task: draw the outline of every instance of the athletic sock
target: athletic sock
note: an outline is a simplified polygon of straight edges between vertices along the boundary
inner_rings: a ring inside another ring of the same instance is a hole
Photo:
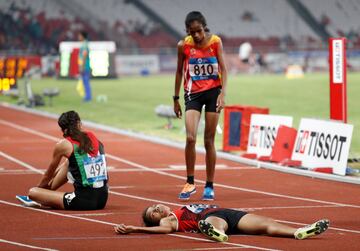
[[[194,176],[187,176],[187,183],[192,184],[194,184]]]
[[[209,187],[213,189],[213,182],[206,181],[205,187]]]

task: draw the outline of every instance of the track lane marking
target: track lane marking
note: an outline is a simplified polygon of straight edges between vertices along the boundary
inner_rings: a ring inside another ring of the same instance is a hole
[[[36,246],[31,245],[18,242],[11,241],[2,239],[0,239],[0,242],[9,244],[17,246],[24,247],[32,249],[44,250],[49,251],[57,251],[57,249],[53,249],[47,248]]]
[[[69,218],[86,221],[113,226],[114,226],[118,223],[116,223],[105,221],[97,220],[69,214],[65,214],[52,211],[35,208],[29,207],[25,207],[21,205],[6,201],[0,199],[0,203],[7,205],[35,211],[38,212],[54,215]],[[250,248],[260,250],[266,250],[270,251],[279,250],[277,249],[272,249],[254,246],[243,244],[234,243],[230,242],[225,242],[227,243],[222,243],[222,244],[234,246]],[[178,234],[167,234],[167,235],[180,238],[183,238],[195,240],[199,240],[205,242],[215,242],[208,239],[193,237],[189,236],[185,236]],[[46,249],[49,250],[55,250],[53,249]]]
[[[130,198],[135,199],[141,200],[148,201],[170,205],[177,206],[183,206],[184,204],[169,202],[167,201],[150,198],[142,197],[143,196],[132,195],[124,193],[109,191],[109,193],[116,195],[117,195]],[[354,230],[345,229],[332,227],[329,227],[329,229],[337,230],[346,232],[359,233],[360,235],[360,231]],[[301,223],[288,221],[284,221],[278,220],[280,222],[289,223],[299,225],[308,225],[305,223]],[[23,167],[32,167],[33,169],[37,169],[36,168],[31,166],[31,165],[24,163],[26,162],[19,161],[16,163],[23,163],[27,165]],[[98,222],[98,220],[84,218],[90,221]],[[74,215],[74,218],[81,218],[83,217],[78,217]],[[0,155],[5,153],[0,151]],[[45,210],[38,209],[37,210],[43,211]],[[16,159],[12,157],[14,160],[18,160]],[[30,209],[34,209],[36,208],[32,208]],[[72,216],[71,214],[69,217]],[[42,173],[41,170],[40,173]],[[0,202],[2,201],[1,199]]]
[[[219,183],[215,183],[217,187],[220,187],[247,192],[261,194],[290,199],[314,202],[325,204],[330,204],[334,205],[351,207],[356,208],[360,208],[360,205],[355,205],[342,203],[332,202],[307,198],[300,197],[280,194],[251,189],[231,186]],[[161,171],[127,160],[116,156],[109,153],[105,155],[111,159],[116,160],[141,169],[151,171],[158,174],[175,178],[177,179],[186,180],[186,178],[182,176]],[[47,139],[55,141],[59,141],[61,139],[52,136],[45,133],[38,132],[32,129],[18,125],[14,123],[5,121],[0,118],[0,123],[3,123],[16,129],[20,130],[43,137]],[[202,184],[206,183],[205,181],[196,179],[195,181]],[[0,154],[2,153],[0,150]]]

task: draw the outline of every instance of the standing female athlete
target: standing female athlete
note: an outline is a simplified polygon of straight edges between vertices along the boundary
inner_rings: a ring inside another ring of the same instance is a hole
[[[108,178],[103,144],[100,142],[92,132],[84,132],[81,128],[81,121],[79,115],[74,111],[64,112],[59,118],[58,123],[62,131],[64,139],[60,140],[56,145],[53,154],[52,160],[47,170],[38,185],[29,190],[28,196],[17,196],[18,199],[28,206],[33,206],[37,205],[59,209],[74,210],[93,210],[105,208],[108,196],[108,189],[107,182]],[[68,193],[56,190],[68,181],[74,185],[74,192]],[[62,157],[68,159],[60,164]]]
[[[196,188],[194,182],[194,168],[196,160],[196,153],[195,148],[197,132],[203,106],[205,106],[205,123],[204,142],[206,153],[206,170],[207,178],[202,200],[214,200],[214,195],[213,182],[214,178],[216,158],[216,152],[214,144],[216,129],[219,118],[219,114],[225,103],[224,100],[226,88],[227,74],[223,56],[223,51],[221,39],[217,36],[210,33],[204,16],[200,12],[194,11],[186,15],[185,25],[188,36],[178,43],[178,55],[177,68],[175,82],[175,92],[173,97],[174,103],[174,111],[178,118],[181,118],[182,114],[181,106],[179,102],[179,95],[181,83],[184,75],[185,122],[186,130],[186,141],[185,154],[187,174],[187,182],[178,197],[183,200],[188,200],[191,194],[196,193]]]

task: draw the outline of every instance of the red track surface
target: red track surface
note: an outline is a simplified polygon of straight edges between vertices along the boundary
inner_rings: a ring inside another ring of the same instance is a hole
[[[324,234],[315,238],[302,241],[292,239],[261,236],[231,236],[227,244],[210,242],[201,235],[179,233],[168,235],[133,234],[124,236],[114,235],[112,225],[116,223],[140,224],[142,211],[146,206],[160,202],[176,207],[183,203],[176,198],[185,178],[185,170],[170,170],[168,165],[180,165],[184,163],[182,150],[91,128],[104,143],[108,158],[108,165],[112,167],[110,174],[111,193],[105,210],[87,212],[51,210],[41,210],[21,207],[15,198],[15,194],[25,194],[29,188],[37,183],[41,175],[35,171],[47,168],[56,139],[62,136],[54,119],[27,113],[0,106],[0,221],[2,228],[0,235],[0,250],[23,250],[31,248],[65,250],[214,250],[228,249],[233,250],[352,250],[359,249],[360,237],[360,190],[358,185],[354,185],[299,176],[262,169],[250,168],[227,160],[219,159],[217,164],[228,166],[225,170],[219,168],[216,173],[216,199],[213,203],[226,207],[254,210],[258,214],[269,216],[297,227],[310,223],[321,218],[330,218],[332,227]],[[198,191],[188,203],[201,202],[202,184],[198,182]],[[196,179],[205,180],[205,170],[196,170]],[[199,154],[197,164],[204,164],[203,155]],[[62,188],[67,191],[73,190],[69,184]]]

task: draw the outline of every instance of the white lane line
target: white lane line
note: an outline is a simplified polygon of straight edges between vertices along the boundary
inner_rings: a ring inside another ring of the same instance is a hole
[[[59,141],[59,138],[51,136],[51,135],[44,133],[39,132],[34,130],[17,124],[0,119],[0,124],[6,125],[22,131],[42,137],[49,140],[55,141]]]
[[[343,207],[345,206],[335,205],[312,205],[308,206],[282,206],[264,207],[259,207],[241,208],[235,208],[233,209],[244,211],[249,211],[262,210],[266,210],[283,209],[297,209],[314,208],[330,208]]]
[[[183,204],[176,203],[160,200],[155,199],[151,198],[147,198],[140,196],[132,195],[118,192],[110,191],[108,192],[115,195],[117,195],[127,197],[129,198],[141,200],[154,202],[159,203],[176,206],[183,206]],[[331,229],[348,232],[356,233],[360,233],[360,231],[337,228],[330,227],[329,229]],[[17,163],[23,163],[25,168],[31,168],[37,170],[36,168],[24,162],[20,161],[16,162]],[[297,223],[292,223],[295,224],[305,225],[307,224]],[[12,158],[14,157],[8,156],[15,160],[18,160],[14,158]],[[291,223],[292,222],[286,221],[283,222]],[[0,150],[0,154],[2,153]],[[7,156],[9,155],[5,155],[5,157]],[[88,219],[86,220],[90,220],[92,219]],[[71,216],[70,214],[69,218]]]
[[[0,156],[1,156],[24,167],[36,173],[42,174],[45,172],[40,170],[39,170],[28,164],[9,155],[1,151],[0,152]]]
[[[241,169],[239,170],[246,169],[258,169],[257,167],[247,166],[230,166],[223,164],[217,164],[215,167],[216,170],[236,170]],[[169,168],[174,170],[186,170],[186,165],[180,164],[176,165],[172,164],[173,165],[169,165]],[[202,165],[198,164],[200,165],[195,165],[195,169],[198,170],[206,170],[206,165]]]
[[[306,198],[302,197],[292,196],[274,193],[257,190],[238,187],[231,186],[217,183],[215,185],[218,187],[241,191],[266,195],[283,198],[290,199],[305,201],[314,202],[325,204],[329,204],[356,208],[360,208],[360,205],[355,205],[342,203],[332,202],[320,200]],[[146,170],[162,175],[172,177],[177,179],[186,180],[186,178],[182,176],[169,173],[161,171],[127,160],[107,153],[106,156],[111,159],[116,160],[141,169]],[[0,123],[2,121],[6,122],[8,126],[14,126],[14,128],[43,137],[52,140],[57,141],[60,139],[49,135],[42,133],[36,131],[10,122],[5,121],[0,119]],[[205,181],[201,180],[196,180],[197,183],[205,184]]]
[[[69,215],[78,216],[103,216],[112,215],[115,213],[77,213],[79,214],[74,213],[76,214],[71,214]]]
[[[321,200],[312,199],[294,196],[285,195],[257,190],[251,189],[232,186],[218,183],[213,184],[217,187],[220,187],[229,189],[242,191],[266,195],[283,198],[290,199],[320,203],[325,204],[329,204],[339,206],[345,206],[349,207],[360,208],[360,205],[355,205],[342,203],[332,202]],[[177,179],[186,180],[186,178],[182,176],[170,173],[165,172],[136,163],[110,154],[107,154],[107,158],[108,157],[114,160],[121,162],[137,167],[141,169],[146,170],[162,175],[172,177]],[[195,182],[203,184],[207,183],[205,181],[196,179]]]
[[[58,251],[55,249],[45,248],[43,247],[35,246],[22,243],[12,241],[1,239],[0,238],[0,242],[9,244],[17,246],[24,247],[32,249],[42,250],[51,251]]]
[[[245,247],[218,247],[214,248],[200,248],[184,249],[181,250],[185,251],[192,251],[192,250],[196,251],[200,251],[205,250],[203,251],[212,250],[227,250],[242,249],[247,248]],[[167,250],[162,250],[165,251]]]
[[[5,204],[11,206],[19,207],[25,209],[31,210],[39,212],[58,216],[75,219],[87,221],[97,223],[114,226],[117,224],[115,223],[106,221],[96,220],[88,218],[66,214],[56,212],[52,211],[35,208],[27,207],[10,202],[2,200],[0,200],[0,203]],[[245,247],[262,250],[273,250],[275,249],[270,249],[254,246],[250,246],[236,243],[228,242],[227,241],[226,245]],[[179,234],[169,234],[167,235],[171,236],[190,239],[195,240],[197,240],[205,242],[212,241],[207,239],[188,236],[184,236]]]
[[[234,245],[234,243],[228,242],[221,242],[221,244],[227,245],[236,246],[244,248],[255,249],[262,250],[273,251],[277,251],[280,249],[273,249],[265,248],[254,246],[242,244]],[[200,240],[208,242],[218,242],[209,239],[205,239],[194,237],[182,235],[174,234],[168,234],[170,235],[182,238],[196,240]]]
[[[80,237],[45,237],[31,238],[34,240],[83,240],[106,239],[117,239],[121,238],[128,239],[139,239],[150,238],[150,236],[134,235],[119,235],[115,236],[111,236],[113,237],[107,236],[98,236]]]

